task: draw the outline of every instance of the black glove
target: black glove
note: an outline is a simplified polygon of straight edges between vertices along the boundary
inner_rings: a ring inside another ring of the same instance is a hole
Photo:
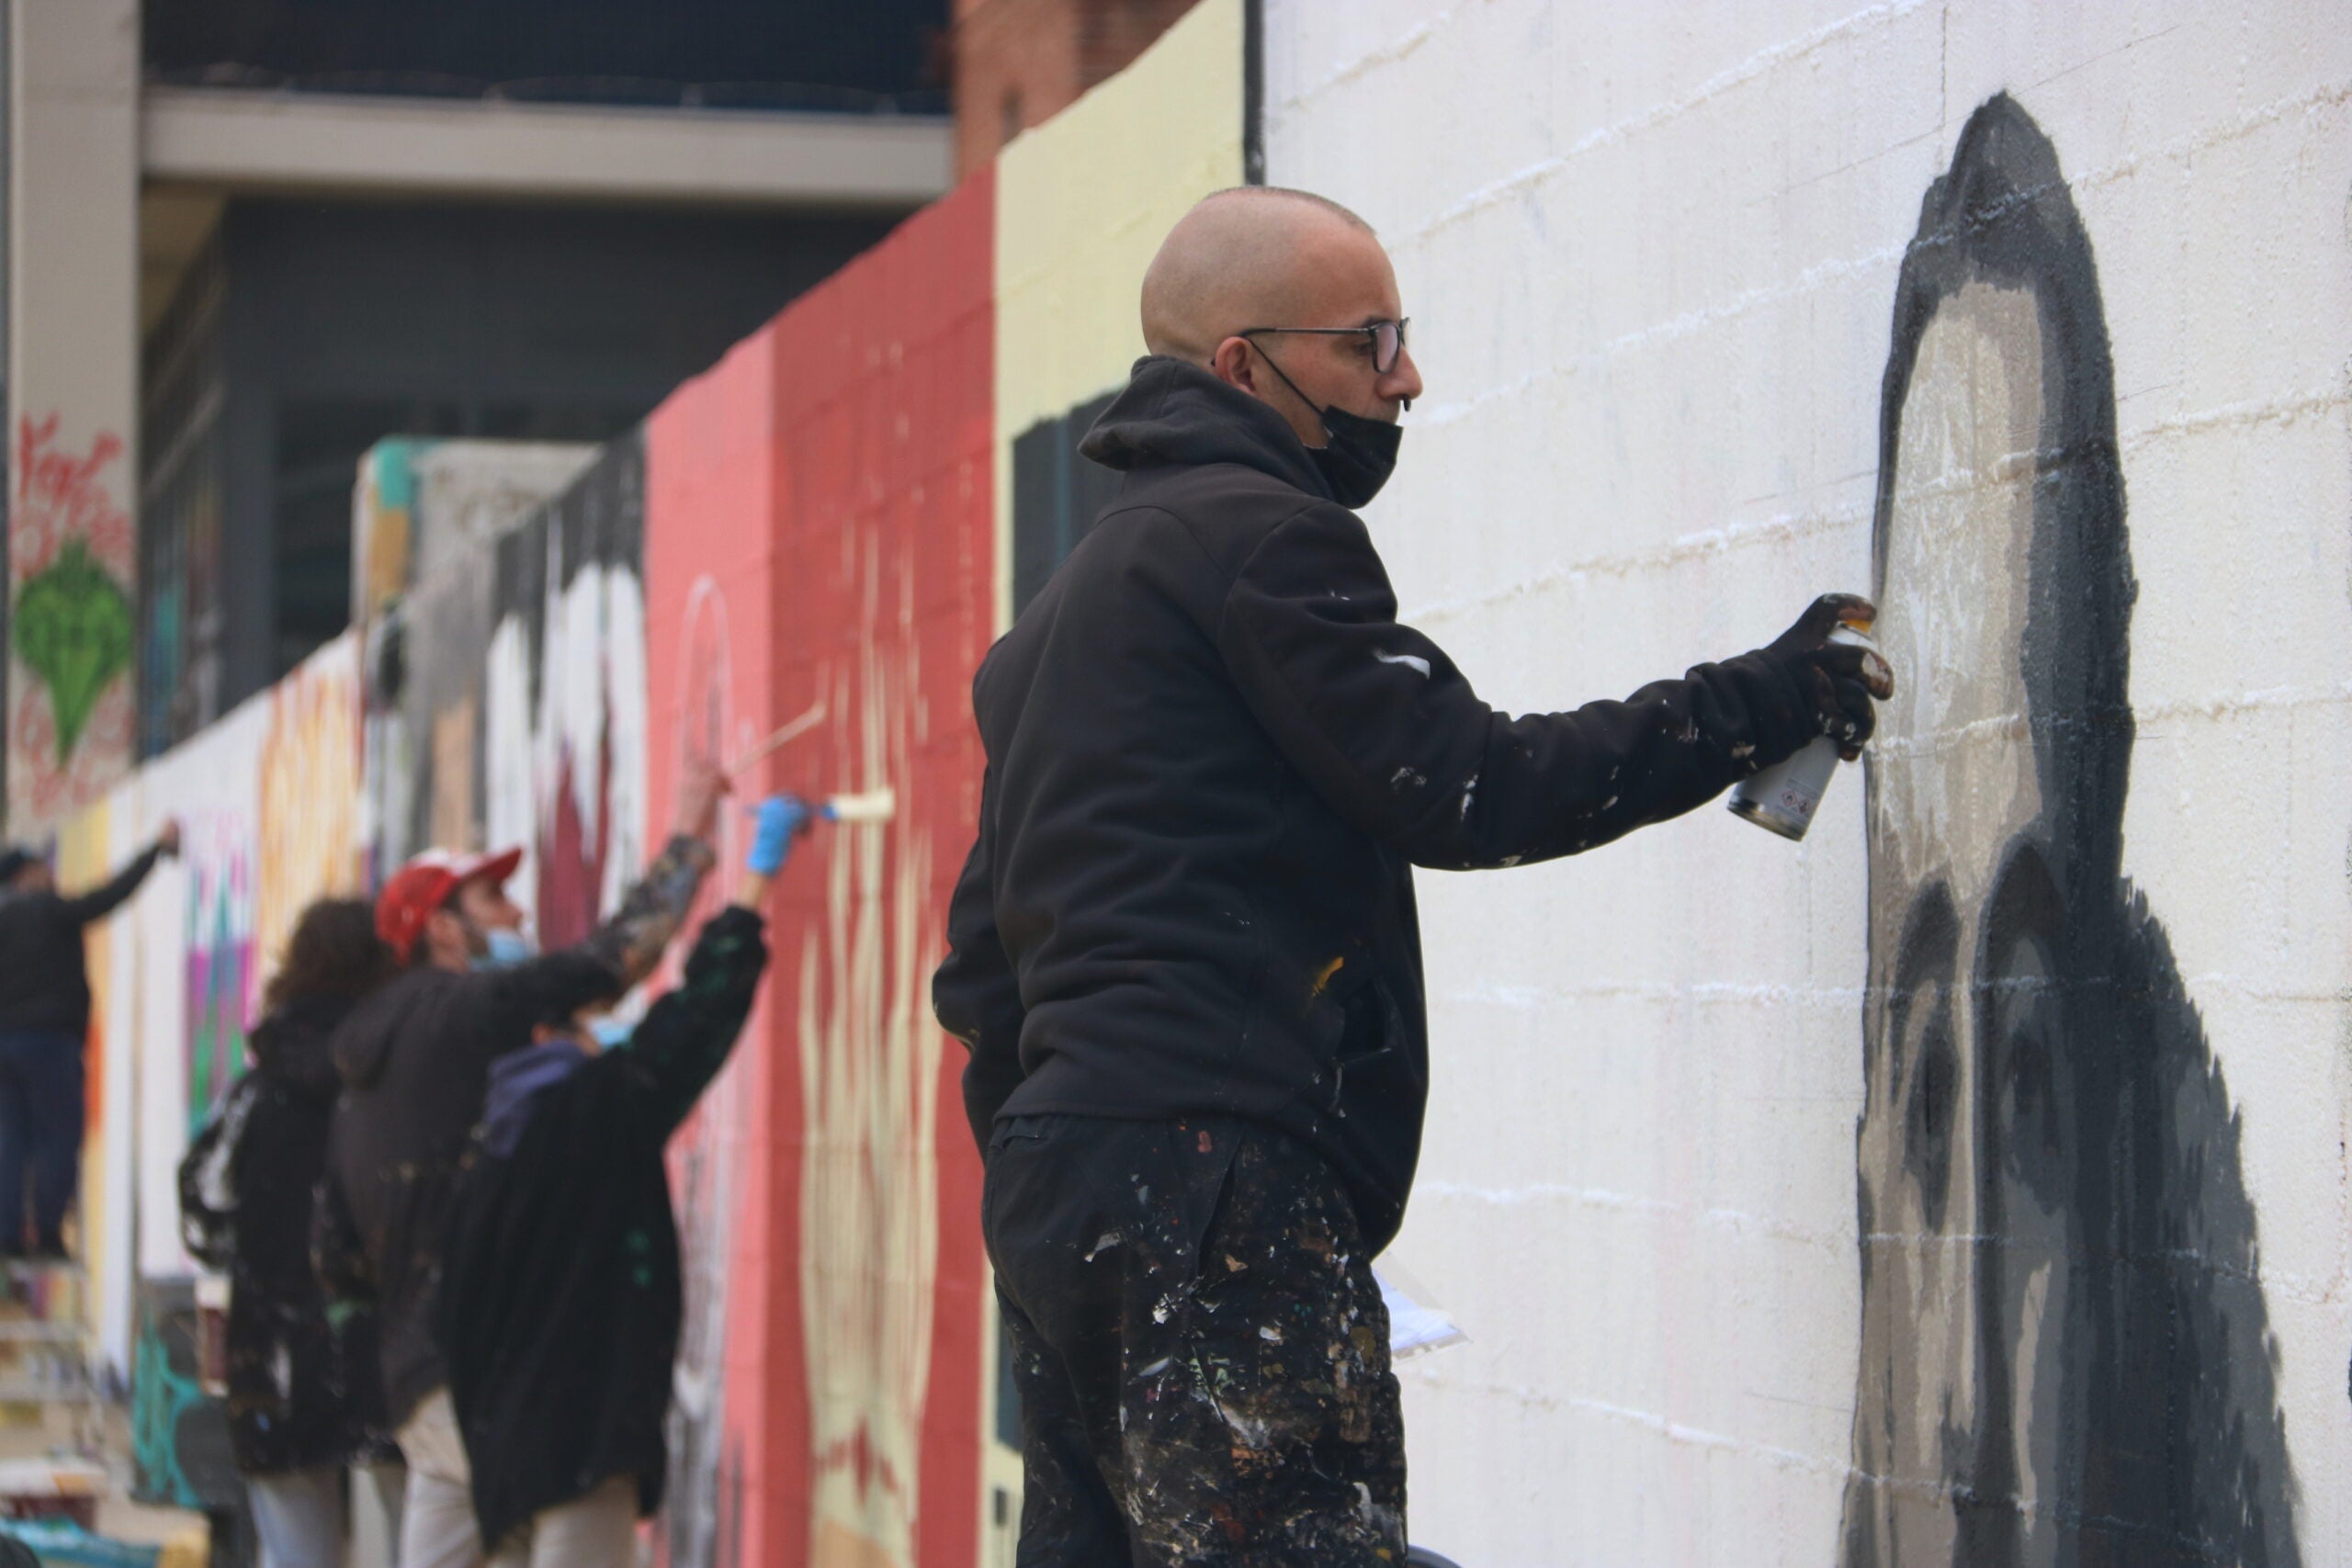
[[[1818,733],[1837,739],[1846,761],[1855,760],[1875,729],[1874,700],[1889,698],[1894,690],[1891,668],[1875,650],[1826,640],[1843,622],[1874,620],[1876,607],[1858,595],[1832,593],[1818,597],[1790,629],[1758,652],[1781,664],[1796,684]]]

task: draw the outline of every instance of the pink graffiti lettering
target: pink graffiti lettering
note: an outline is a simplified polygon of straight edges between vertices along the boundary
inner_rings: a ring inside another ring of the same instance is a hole
[[[20,581],[45,567],[67,537],[86,538],[94,557],[128,574],[133,544],[130,517],[108,488],[106,472],[127,450],[121,435],[108,430],[96,433],[85,453],[77,454],[58,446],[62,414],[53,411],[44,418],[20,417],[17,429],[15,503],[12,523],[14,570]]]

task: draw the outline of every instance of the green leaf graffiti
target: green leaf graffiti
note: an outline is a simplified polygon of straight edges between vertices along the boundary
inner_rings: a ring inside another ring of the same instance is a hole
[[[91,556],[86,540],[69,536],[51,563],[27,580],[20,589],[12,619],[12,640],[17,658],[49,690],[56,725],[59,766],[70,757],[101,694],[130,664],[132,646],[132,616],[129,598],[114,576]]]

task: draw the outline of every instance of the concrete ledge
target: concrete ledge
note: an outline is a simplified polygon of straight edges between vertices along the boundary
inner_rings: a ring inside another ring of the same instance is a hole
[[[953,180],[952,122],[944,118],[596,107],[470,100],[461,102],[152,86],[141,95],[141,173],[150,179],[249,189],[306,190],[411,196],[713,203],[842,209],[912,208],[944,194]]]

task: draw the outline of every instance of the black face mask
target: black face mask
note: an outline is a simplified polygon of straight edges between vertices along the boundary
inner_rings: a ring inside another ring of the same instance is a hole
[[[1326,432],[1328,446],[1307,450],[1337,502],[1351,511],[1369,503],[1380,491],[1395,470],[1401,441],[1402,428],[1395,423],[1369,419],[1335,407],[1317,407],[1261,349],[1259,354],[1293,391],[1317,413]]]

